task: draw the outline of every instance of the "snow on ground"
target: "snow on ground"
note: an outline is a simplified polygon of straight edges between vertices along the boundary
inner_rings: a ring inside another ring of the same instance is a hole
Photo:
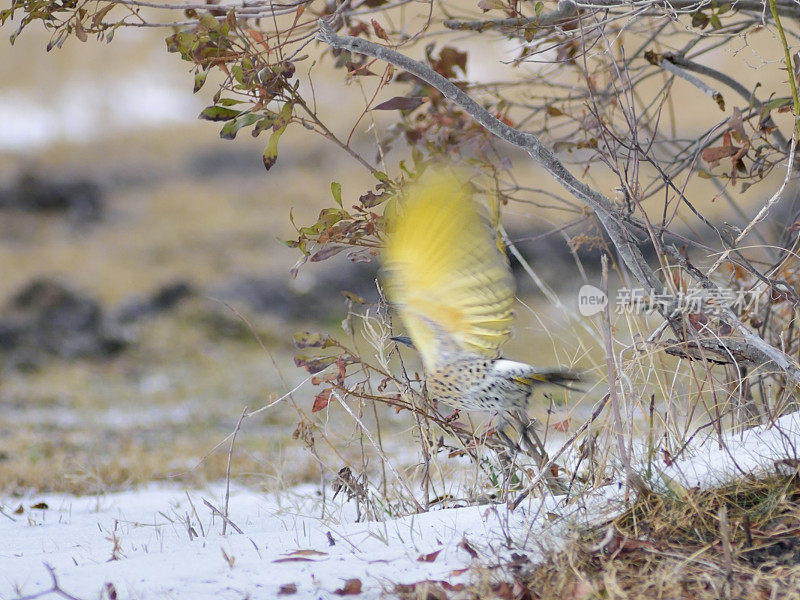
[[[353,504],[327,504],[333,513],[320,520],[321,499],[310,486],[282,495],[266,495],[242,489],[231,491],[230,518],[244,533],[229,532],[222,537],[220,518],[211,521],[211,513],[202,498],[222,507],[221,488],[188,494],[204,524],[201,531],[185,491],[154,487],[101,497],[73,497],[46,494],[23,500],[24,514],[12,513],[19,501],[6,500],[3,505],[7,518],[0,517],[0,598],[5,600],[50,589],[52,582],[45,563],[53,568],[61,589],[81,598],[96,598],[107,583],[112,583],[120,598],[215,598],[274,597],[282,586],[295,584],[298,598],[337,598],[347,579],[358,578],[364,587],[360,598],[374,598],[395,583],[410,583],[426,579],[460,581],[452,572],[470,566],[472,559],[469,551],[459,544],[465,539],[486,561],[495,561],[506,533],[518,539],[527,520],[525,510],[510,514],[504,506],[478,506],[438,510],[381,522],[357,523]],[[564,514],[577,510],[560,508],[552,497],[544,504],[532,504],[542,514]],[[187,515],[199,537],[189,539]],[[429,562],[418,559],[438,550],[439,554]],[[541,542],[541,532],[532,532],[531,541]],[[48,509],[30,508],[43,501]]]
[[[782,466],[775,463],[787,459],[792,463],[791,470],[798,468],[796,463],[800,458],[800,411],[779,418],[770,428],[759,427],[725,435],[722,444],[714,430],[708,427],[703,435],[696,435],[682,457],[663,469],[662,474],[665,480],[677,482],[685,488],[718,485],[740,476],[751,474],[763,474],[767,472],[774,472]]]
[[[107,584],[112,584],[118,598],[229,599],[276,597],[283,586],[297,586],[293,598],[338,598],[348,579],[358,579],[362,587],[358,598],[375,598],[395,584],[431,579],[458,583],[470,575],[459,571],[478,561],[489,565],[508,552],[505,541],[509,537],[533,559],[542,547],[556,546],[576,520],[595,519],[618,508],[624,492],[615,484],[565,504],[558,497],[530,501],[512,514],[504,504],[443,509],[377,522],[357,522],[354,503],[322,498],[312,485],[281,494],[265,494],[243,489],[231,490],[230,520],[242,530],[221,535],[221,521],[202,500],[221,508],[224,491],[220,486],[188,493],[176,488],[154,487],[93,498],[46,494],[23,499],[0,498],[0,600],[41,593],[53,586],[46,564],[52,568],[61,589],[81,599],[109,597]],[[664,470],[663,474],[688,486],[732,478],[738,473],[774,469],[776,460],[794,456],[800,440],[800,414],[780,418],[775,427],[726,436],[724,447],[711,437],[697,441],[683,457]]]

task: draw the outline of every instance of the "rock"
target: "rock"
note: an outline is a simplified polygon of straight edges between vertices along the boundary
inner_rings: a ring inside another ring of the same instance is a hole
[[[103,358],[112,356],[124,348],[128,342],[118,331],[116,327],[105,319],[101,307],[96,301],[80,295],[59,282],[41,278],[28,284],[10,301],[6,314],[0,322],[0,349],[14,366],[36,366],[48,357],[75,358]]]
[[[100,185],[85,177],[66,178],[58,179],[31,172],[25,172],[10,186],[0,191],[0,208],[36,212],[53,212],[66,213],[71,220],[80,223],[100,220],[103,214],[104,202],[104,194]]]
[[[273,314],[281,319],[303,321],[325,321],[344,318],[346,307],[341,291],[349,291],[363,297],[368,301],[378,301],[378,296],[374,281],[377,276],[377,263],[355,263],[330,261],[315,269],[313,265],[306,265],[300,272],[299,280],[292,280],[288,275],[267,277],[245,276],[218,285],[209,293],[213,297],[231,303],[242,302],[254,311]]]
[[[194,287],[189,282],[182,280],[177,280],[161,287],[145,300],[132,300],[124,304],[117,312],[117,319],[123,323],[131,323],[143,317],[160,313],[171,309],[178,305],[181,301],[196,294]]]

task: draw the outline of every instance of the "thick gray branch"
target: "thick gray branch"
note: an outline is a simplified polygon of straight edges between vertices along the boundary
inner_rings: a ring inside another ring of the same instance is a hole
[[[569,192],[593,210],[603,225],[634,276],[648,289],[660,289],[662,284],[656,275],[645,262],[639,250],[616,217],[610,200],[575,177],[535,135],[520,131],[502,122],[450,81],[423,64],[381,45],[358,38],[337,35],[320,19],[318,38],[332,47],[367,55],[392,64],[416,76],[438,90],[447,98],[463,109],[488,131],[500,138],[528,152],[534,160],[540,164]]]
[[[433,87],[462,109],[492,134],[525,151],[571,194],[592,210],[603,226],[627,267],[646,290],[661,290],[663,285],[656,274],[645,261],[638,247],[634,244],[621,219],[610,200],[602,194],[577,179],[535,135],[515,129],[499,120],[450,81],[427,66],[387,47],[355,37],[338,35],[320,18],[318,39],[334,48],[366,55],[389,63],[412,74]],[[747,358],[756,364],[768,364],[785,373],[795,384],[800,386],[800,368],[785,354],[767,343],[744,326],[730,310],[724,313],[725,321],[740,332],[747,343]],[[676,325],[673,311],[677,303],[674,298],[672,304],[663,307],[662,314],[671,324]],[[713,284],[705,277],[700,283],[705,287]]]
[[[494,28],[516,28],[552,26],[582,10],[600,9],[615,13],[623,12],[627,13],[635,11],[639,16],[649,16],[667,13],[693,13],[699,10],[712,7],[712,2],[705,0],[648,0],[629,2],[617,0],[562,0],[558,5],[557,10],[534,17],[465,20],[449,19],[442,22],[446,28],[457,30],[474,30],[481,31]],[[732,8],[739,11],[758,13],[768,19],[772,17],[770,11],[765,9],[765,4],[760,0],[741,0],[732,3]],[[779,1],[777,4],[778,12],[781,16],[800,17],[800,6],[788,0]]]
[[[450,29],[461,30],[481,30],[496,27],[525,27],[529,26],[540,27],[546,27],[554,25],[576,14],[577,10],[577,6],[573,0],[561,0],[558,4],[556,10],[547,13],[543,13],[537,17],[531,18],[524,17],[487,20],[462,21],[454,19],[448,19],[443,22],[444,26]]]

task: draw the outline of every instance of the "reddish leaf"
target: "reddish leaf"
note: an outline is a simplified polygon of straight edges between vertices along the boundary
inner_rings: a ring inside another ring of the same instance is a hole
[[[563,433],[568,431],[569,426],[571,422],[570,418],[565,419],[557,422],[552,425],[555,430]]]
[[[458,50],[452,47],[446,46],[440,51],[439,58],[431,61],[432,67],[440,74],[449,79],[456,78],[455,67],[459,67],[462,73],[466,73],[466,69],[467,53]]]
[[[311,559],[306,557],[286,557],[288,558],[283,558],[272,560],[273,563],[296,562],[315,562]]]
[[[346,246],[339,246],[329,245],[324,247],[320,250],[313,254],[310,258],[310,262],[320,262],[332,257],[346,249]]]
[[[347,579],[343,587],[334,591],[334,593],[340,596],[353,595],[357,595],[361,593],[362,589],[362,584],[360,579],[354,578],[350,578],[352,579]]]
[[[381,39],[388,41],[389,39],[387,34],[383,27],[375,20],[371,18],[371,24],[376,36]]]
[[[441,551],[441,549],[427,554],[420,555],[417,560],[419,562],[434,562]]]
[[[331,398],[332,388],[328,388],[316,395],[312,409],[312,413],[322,410],[327,407],[330,402]]]
[[[369,68],[365,65],[358,65],[354,63],[350,62],[347,66],[350,76],[377,76],[377,74],[369,70]]]
[[[728,121],[728,124],[738,137],[739,142],[746,140],[747,136],[743,124],[743,119],[741,111],[738,107],[734,107],[733,114]]]
[[[513,586],[505,581],[502,581],[492,586],[492,590],[496,595],[499,598],[503,600],[514,600],[515,596]]]
[[[371,208],[383,202],[386,198],[384,193],[378,195],[371,191],[368,191],[367,193],[359,197],[360,202],[364,208]]]
[[[688,320],[693,327],[698,331],[701,331],[708,323],[708,317],[703,313],[690,313],[688,316]]]
[[[463,537],[461,542],[459,542],[458,547],[466,551],[470,556],[470,557],[474,559],[478,557],[478,553],[474,549],[469,543],[465,536]]]
[[[397,96],[378,105],[371,110],[413,110],[425,102],[428,99],[424,97],[411,97]]]
[[[288,556],[327,556],[327,552],[318,551],[313,549],[298,549],[300,550],[293,551],[285,554]]]
[[[624,539],[619,546],[619,551],[630,551],[643,548],[650,549],[655,549],[655,545],[651,542],[644,540],[628,539]]]
[[[261,44],[264,44],[264,39],[262,33],[257,30],[252,28],[248,28],[247,31],[253,39],[257,42]]]
[[[348,32],[349,36],[358,37],[362,35],[360,34],[366,33],[370,30],[367,24],[362,22],[357,22],[349,27]]]
[[[707,162],[711,168],[718,166],[720,160],[735,155],[739,149],[737,147],[730,145],[732,146],[722,146],[706,148],[702,153],[703,160]]]
[[[292,595],[297,593],[297,585],[293,583],[288,583],[290,584],[285,584],[280,586],[278,591],[278,595]]]

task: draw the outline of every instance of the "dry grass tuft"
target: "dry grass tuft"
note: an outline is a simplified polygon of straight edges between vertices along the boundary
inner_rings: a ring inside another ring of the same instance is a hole
[[[609,523],[594,528],[532,570],[515,578],[525,592],[514,597],[588,599],[684,598],[703,599],[747,598],[796,598],[800,584],[800,477],[796,471],[791,476],[777,475],[763,479],[746,479],[709,490],[692,489],[680,494],[643,493],[627,511]]]

